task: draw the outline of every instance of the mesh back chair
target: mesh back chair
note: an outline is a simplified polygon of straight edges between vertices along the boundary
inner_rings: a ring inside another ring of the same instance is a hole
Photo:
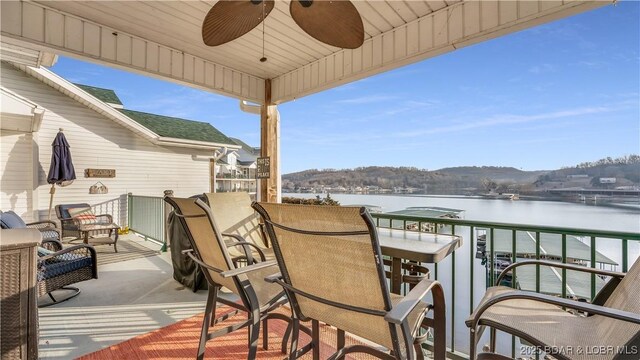
[[[522,291],[502,286],[489,287],[475,312],[465,322],[471,330],[471,347],[470,358],[474,359],[477,343],[485,327],[491,327],[490,350],[495,351],[495,331],[499,330],[516,336],[528,342],[559,360],[578,359],[638,359],[640,348],[640,270],[640,260],[638,258],[627,274],[591,268],[583,266],[546,261],[525,261],[511,265],[501,272],[497,282],[515,267],[538,265],[592,273],[612,277],[591,304],[543,294]],[[604,351],[598,350],[601,346],[609,347]],[[569,312],[562,307],[578,311]]]
[[[446,354],[444,296],[442,286],[436,281],[425,279],[419,283],[404,297],[389,292],[380,248],[374,223],[365,208],[261,203],[254,203],[254,207],[263,217],[282,275],[268,279],[282,285],[286,290],[296,317],[304,321],[311,319],[333,325],[339,329],[358,336],[388,349],[389,354],[372,346],[358,345],[343,347],[345,342],[339,341],[338,350],[331,358],[343,358],[345,354],[357,352],[367,353],[383,359],[409,359],[422,358],[421,344],[427,336],[419,334],[422,325],[434,326],[434,357],[439,360],[444,359]],[[433,293],[434,305],[428,304],[423,300],[428,293]],[[433,319],[425,318],[430,309],[434,310]],[[293,339],[297,336],[295,325]]]
[[[205,193],[212,212],[213,218],[215,223],[227,240],[232,241],[240,241],[249,242],[253,244],[261,250],[267,260],[271,260],[275,259],[272,249],[267,246],[266,237],[261,224],[259,215],[251,208],[251,199],[249,194],[245,192],[228,192],[224,193]],[[250,263],[254,263],[254,259],[260,258],[260,254],[256,249],[249,247],[242,249],[236,247],[232,247],[228,249],[230,254],[235,260],[245,260]],[[249,259],[245,259],[245,253],[249,254]]]
[[[281,287],[264,281],[265,277],[278,271],[275,261],[263,262],[254,265],[236,269],[227,249],[228,246],[253,246],[245,242],[235,242],[229,245],[224,242],[220,233],[213,221],[210,208],[202,200],[165,197],[165,201],[173,206],[175,213],[181,220],[193,248],[183,252],[189,256],[201,267],[207,280],[209,287],[197,358],[203,360],[206,341],[224,335],[241,328],[249,327],[249,348],[248,359],[254,359],[257,352],[257,345],[261,319],[263,323],[263,347],[267,349],[267,319],[278,319],[290,322],[291,318],[281,314],[271,312],[287,302]],[[210,333],[208,328],[216,322],[224,320],[238,311],[228,314],[216,319],[215,314],[217,301],[249,314],[247,321],[231,325]],[[218,292],[221,287],[226,287],[240,298],[240,303],[226,300],[218,297]]]

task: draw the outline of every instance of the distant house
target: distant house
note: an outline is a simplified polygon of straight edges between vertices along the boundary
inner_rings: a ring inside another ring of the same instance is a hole
[[[239,149],[229,152],[221,159],[216,162],[216,185],[215,187],[217,192],[226,192],[243,191],[251,194],[255,194],[257,190],[257,183],[256,176],[257,162],[260,152],[259,148],[252,147],[240,140],[235,138],[230,138],[234,143],[240,147]]]
[[[241,152],[242,147],[208,123],[200,122],[124,109],[120,100],[112,90],[71,83],[45,68],[33,68],[2,62],[0,82],[2,95],[0,157],[0,210],[15,210],[27,221],[42,219],[48,208],[50,187],[46,182],[51,156],[51,143],[61,127],[70,145],[77,178],[70,186],[58,189],[53,204],[86,202],[96,207],[96,211],[111,213],[122,224],[127,223],[126,194],[162,196],[164,190],[171,189],[178,196],[188,196],[213,190],[213,160],[225,150],[229,153]],[[116,178],[85,178],[85,169],[115,169]],[[89,188],[99,181],[108,187],[107,194],[89,194]]]
[[[616,182],[616,178],[614,177],[601,177],[599,180],[600,184],[615,184]]]

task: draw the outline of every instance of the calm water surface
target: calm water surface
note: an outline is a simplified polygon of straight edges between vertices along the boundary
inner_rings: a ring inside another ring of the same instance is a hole
[[[521,200],[515,201],[486,199],[469,197],[424,196],[372,195],[338,194],[332,194],[331,197],[339,201],[341,205],[375,205],[381,207],[383,212],[399,210],[414,206],[437,206],[464,210],[464,219],[471,220],[565,227],[587,229],[634,232],[640,232],[640,210],[588,205],[583,204],[548,201],[535,201]],[[316,194],[283,194],[287,196],[313,198]]]

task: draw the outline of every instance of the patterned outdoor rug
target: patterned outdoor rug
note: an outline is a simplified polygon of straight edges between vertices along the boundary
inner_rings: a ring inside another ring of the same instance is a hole
[[[96,352],[81,357],[82,360],[121,359],[192,359],[196,357],[203,315],[203,313],[152,332],[135,337],[131,339]],[[207,342],[205,358],[210,359],[218,359],[235,360],[247,358],[247,329],[245,328]],[[278,320],[269,321],[269,350],[262,350],[262,332],[260,336],[257,359],[284,359],[286,355],[280,352],[280,344],[286,328],[286,322]],[[336,332],[334,328],[321,324],[320,346],[320,358],[326,359],[335,351],[336,345]],[[241,313],[215,326],[212,330],[238,322],[246,319],[246,314]],[[310,337],[302,333],[299,340],[299,346],[303,346],[310,341]],[[375,358],[364,354],[358,354],[354,356],[348,356],[347,359],[373,359]],[[347,336],[346,345],[357,344],[355,340]],[[311,351],[301,359],[312,359]],[[218,310],[218,317],[224,312]]]
[[[115,253],[113,246],[109,245],[96,245],[94,248],[96,249],[98,266],[119,262],[158,255],[160,251],[151,249],[143,244],[144,240],[134,238],[127,236],[121,236],[117,243],[118,253]]]

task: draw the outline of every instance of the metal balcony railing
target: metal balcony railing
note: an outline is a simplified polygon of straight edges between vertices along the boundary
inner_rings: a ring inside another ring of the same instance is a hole
[[[166,217],[165,210],[165,205],[162,197],[144,196],[128,194],[128,223],[131,230],[145,237],[145,239],[156,242],[162,245],[162,251],[166,251],[167,245],[167,240],[165,236],[165,221]]]
[[[439,264],[427,264],[432,273],[432,277],[442,282],[445,289],[446,297],[449,358],[468,359],[469,337],[464,321],[472,312],[484,294],[486,288],[494,285],[500,270],[509,263],[528,258],[555,260],[564,263],[571,262],[591,267],[610,267],[625,272],[640,254],[629,254],[629,242],[640,242],[640,233],[636,233],[517,224],[501,223],[434,217],[423,217],[378,213],[371,213],[379,227],[405,229],[463,236],[463,246]],[[605,280],[593,275],[576,278],[565,270],[554,271],[554,285],[542,279],[550,279],[548,271],[544,266],[532,266],[533,270],[517,269],[521,276],[513,272],[507,285],[528,290],[553,294],[557,296],[579,298],[589,301],[593,299]],[[510,352],[513,358],[521,355],[516,346],[516,338],[509,336],[498,337],[498,347]],[[583,286],[571,286],[573,281]]]

